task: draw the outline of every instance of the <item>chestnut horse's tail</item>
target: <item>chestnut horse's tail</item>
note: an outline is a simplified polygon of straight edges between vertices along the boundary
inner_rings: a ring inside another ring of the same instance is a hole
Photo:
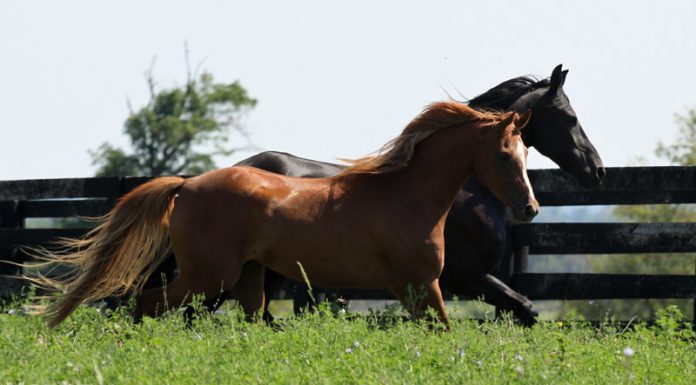
[[[168,235],[169,219],[174,206],[174,198],[185,180],[180,177],[163,177],[145,183],[123,197],[109,213],[99,219],[99,224],[84,237],[80,239],[61,239],[58,243],[61,247],[61,251],[51,252],[45,249],[28,248],[29,254],[43,262],[31,266],[49,266],[66,265],[72,268],[70,273],[54,278],[43,276],[26,278],[36,285],[54,291],[61,291],[65,293],[47,307],[39,310],[47,315],[49,327],[56,326],[82,303],[96,300],[111,296],[123,296],[129,293],[139,293],[146,279],[167,256],[172,251]]]

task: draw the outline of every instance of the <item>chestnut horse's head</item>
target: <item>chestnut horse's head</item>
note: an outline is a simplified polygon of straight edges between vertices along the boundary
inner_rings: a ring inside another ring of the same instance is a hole
[[[522,115],[515,112],[509,112],[501,115],[501,119],[495,122],[492,127],[481,127],[482,145],[477,151],[474,163],[474,175],[501,201],[511,209],[516,220],[522,222],[529,222],[538,214],[539,205],[535,198],[531,185],[527,176],[527,150],[522,139],[521,131],[531,117],[531,110]]]

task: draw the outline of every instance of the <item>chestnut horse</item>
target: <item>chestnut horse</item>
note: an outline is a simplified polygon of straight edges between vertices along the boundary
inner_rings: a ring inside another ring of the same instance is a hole
[[[36,278],[36,283],[66,292],[46,309],[49,325],[58,325],[81,303],[130,292],[136,295],[135,317],[160,315],[169,305],[178,306],[189,302],[193,294],[213,299],[222,290],[231,290],[248,317],[253,318],[264,306],[264,271],[267,267],[291,279],[302,280],[302,276],[321,286],[389,289],[416,317],[422,317],[427,306],[435,309],[438,321],[449,324],[438,281],[444,264],[444,224],[449,208],[464,182],[472,173],[511,209],[519,221],[530,221],[539,210],[526,174],[526,150],[520,133],[531,114],[481,112],[455,101],[433,103],[407,125],[400,136],[389,142],[378,156],[358,159],[338,176],[314,179],[289,177],[249,167],[232,167],[209,172],[193,178],[163,177],[145,183],[123,197],[86,238],[61,242],[71,253],[42,253],[43,260],[74,265],[78,273],[58,280]],[[148,276],[173,250],[180,274],[163,288],[140,290]],[[410,289],[422,291],[419,299],[409,303]]]

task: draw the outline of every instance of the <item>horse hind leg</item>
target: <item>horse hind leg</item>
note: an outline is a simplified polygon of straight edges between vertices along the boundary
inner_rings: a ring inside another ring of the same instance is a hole
[[[211,314],[215,313],[222,305],[226,300],[231,298],[230,295],[231,295],[229,290],[221,290],[217,295],[211,298],[205,298],[201,303],[203,310],[204,310]],[[191,305],[187,305],[184,311],[184,316],[188,324],[193,319],[196,312],[196,308]]]
[[[242,256],[237,246],[240,240],[221,235],[219,229],[210,230],[188,225],[198,220],[190,211],[176,211],[176,206],[170,222],[169,232],[174,255],[179,272],[176,278],[163,288],[144,290],[140,297],[137,310],[143,315],[158,315],[168,308],[185,306],[189,304],[194,297],[201,296],[202,304],[208,310],[215,311],[226,297],[226,293],[236,284],[242,271]],[[190,317],[194,310],[189,306],[184,314]]]
[[[197,296],[202,297],[203,305],[207,307],[214,307],[219,304],[218,300],[225,291],[235,284],[242,270],[230,262],[224,269],[214,269],[213,259],[202,255],[193,259],[190,254],[179,251],[175,254],[180,262],[180,274],[172,281],[163,287],[143,290],[138,297],[134,317],[137,321],[143,316],[158,316],[167,310],[187,305]]]
[[[268,324],[273,324],[275,320],[273,316],[270,312],[268,308],[269,308],[270,299],[287,278],[274,271],[270,269],[266,268],[264,276],[264,291],[265,299],[263,317],[264,322]]]
[[[265,293],[264,289],[265,267],[257,262],[251,261],[245,264],[242,268],[242,272],[232,290],[233,296],[237,299],[245,314],[247,321],[254,322],[258,322],[265,308]]]
[[[141,292],[136,301],[136,307],[133,315],[136,322],[141,321],[144,316],[156,317],[161,315],[171,308],[182,306],[191,301],[191,291],[184,279],[178,277],[163,287],[146,289]]]
[[[213,308],[213,312],[219,306],[221,295],[223,295],[225,282],[221,280],[212,280],[195,281],[179,276],[164,287],[147,289],[138,296],[134,313],[135,320],[138,321],[144,316],[156,317],[161,315],[168,310],[178,308],[183,306],[187,306],[186,316],[191,316],[193,309],[189,305],[194,298],[198,296],[202,297],[203,306],[207,308]]]

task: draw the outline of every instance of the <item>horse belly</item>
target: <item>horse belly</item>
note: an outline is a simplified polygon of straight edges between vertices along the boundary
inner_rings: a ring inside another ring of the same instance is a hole
[[[384,287],[389,275],[384,262],[379,256],[379,252],[360,235],[348,239],[332,231],[331,226],[320,226],[322,231],[301,228],[305,226],[295,224],[291,226],[280,226],[283,230],[274,243],[264,252],[257,256],[259,262],[271,269],[289,278],[299,281],[304,281],[302,274],[302,268],[312,284],[328,287],[376,288]]]

